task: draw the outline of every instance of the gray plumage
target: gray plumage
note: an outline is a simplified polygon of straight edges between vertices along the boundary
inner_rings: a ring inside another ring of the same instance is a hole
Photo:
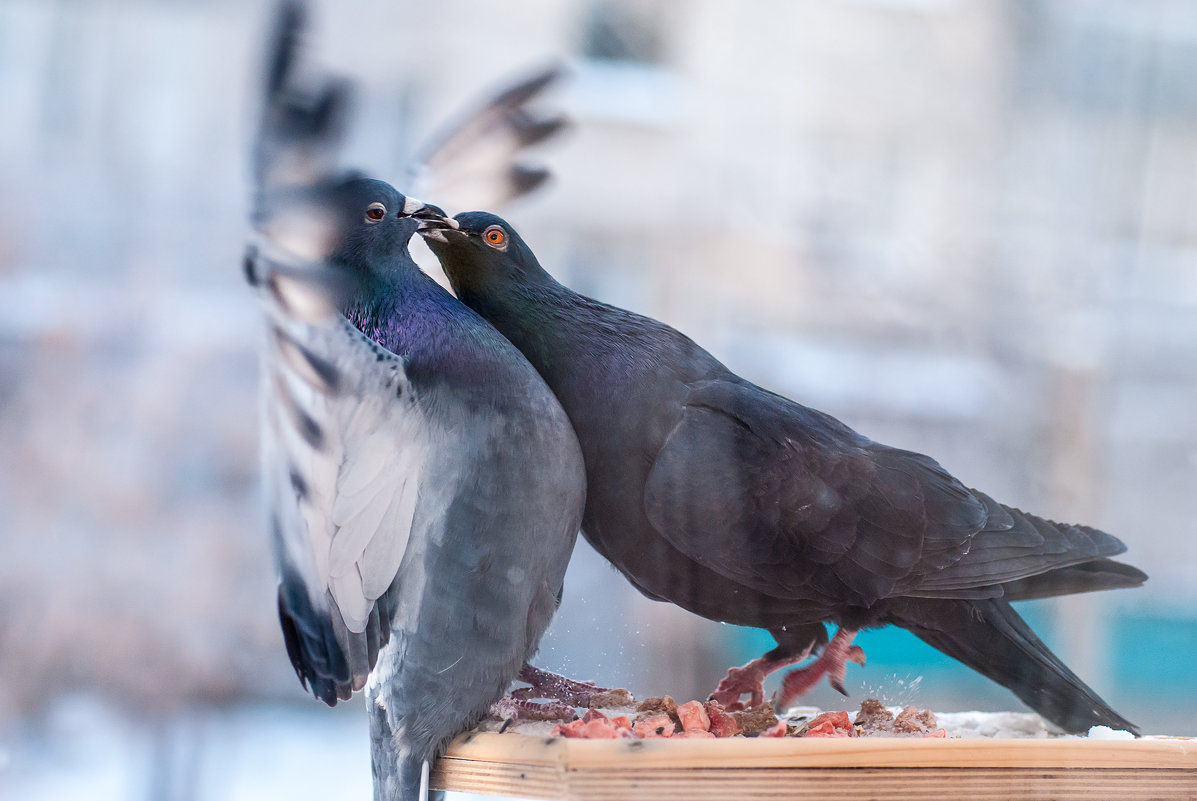
[[[345,88],[334,80],[303,84],[294,76],[295,44],[304,17],[298,4],[285,4],[281,16],[256,157],[255,239],[244,268],[269,321],[264,364],[264,476],[281,578],[277,603],[288,654],[302,682],[330,706],[365,686],[370,714],[376,799],[391,801],[427,794],[427,765],[451,737],[474,724],[503,693],[535,651],[558,600],[584,503],[585,481],[579,446],[562,408],[531,366],[499,333],[419,270],[406,248],[425,207],[382,182],[335,171],[335,142],[344,125]]]

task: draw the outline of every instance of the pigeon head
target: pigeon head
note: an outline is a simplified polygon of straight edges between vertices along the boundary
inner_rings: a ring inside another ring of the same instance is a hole
[[[435,219],[429,218],[420,222],[419,231],[437,258],[456,291],[493,291],[512,284],[537,283],[552,280],[540,265],[533,252],[509,223],[496,215],[487,212],[475,211],[458,214],[451,221],[456,227],[445,226]]]
[[[407,198],[392,186],[379,180],[354,177],[330,187],[326,203],[333,233],[327,258],[332,262],[376,271],[383,268],[398,255],[407,253],[408,242],[419,224],[412,213],[423,208],[423,203]]]
[[[440,209],[407,197],[385,182],[355,175],[313,185],[281,188],[263,200],[262,231],[270,241],[294,255],[312,262],[327,263],[346,270],[349,277],[369,286],[379,281],[392,282],[398,273],[415,267],[408,250],[409,240],[423,221],[428,220],[430,225],[444,224],[445,214]]]

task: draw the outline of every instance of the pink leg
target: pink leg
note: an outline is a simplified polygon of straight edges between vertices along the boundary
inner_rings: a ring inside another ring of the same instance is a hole
[[[495,702],[490,709],[490,715],[505,721],[517,720],[573,720],[578,716],[574,707],[568,704],[557,701],[551,701],[540,703],[518,698],[508,695]]]
[[[850,661],[860,665],[865,665],[865,655],[861,648],[852,644],[856,631],[840,628],[816,661],[805,667],[791,671],[784,677],[778,703],[779,709],[785,709],[798,697],[813,688],[823,676],[827,675],[830,685],[843,695],[848,695],[843,686],[846,670],[846,663]]]
[[[524,665],[517,679],[530,685],[526,688],[520,688],[510,693],[513,698],[524,700],[539,698],[553,699],[574,706],[587,706],[592,696],[612,691],[608,688],[597,687],[593,681],[575,681],[564,676],[540,669],[530,665]]]
[[[709,699],[717,701],[729,711],[736,711],[757,706],[764,700],[763,681],[766,676],[778,670],[805,660],[813,648],[813,644],[805,650],[790,657],[772,660],[762,657],[755,659],[741,667],[729,669],[726,677],[720,681]],[[745,692],[751,695],[746,706],[740,699]]]
[[[593,681],[577,681],[525,664],[517,679],[530,685],[515,690],[491,706],[491,714],[503,720],[521,719],[540,720],[573,719],[577,717],[575,707],[588,707],[595,700],[608,704],[632,703],[631,696],[623,690],[614,690],[596,686]],[[536,702],[531,699],[549,699],[545,702]]]

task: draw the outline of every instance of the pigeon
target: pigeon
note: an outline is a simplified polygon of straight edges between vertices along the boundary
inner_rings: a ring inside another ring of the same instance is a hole
[[[345,121],[348,87],[337,80],[305,80],[297,73],[297,41],[305,18],[301,5],[282,5],[255,159],[254,235],[245,262],[246,278],[257,294],[268,325],[264,370],[264,481],[279,572],[278,611],[288,656],[302,684],[330,706],[365,688],[370,720],[375,798],[384,801],[429,797],[429,765],[452,737],[476,724],[526,667],[560,600],[564,575],[579,527],[586,491],[580,446],[558,401],[526,359],[490,325],[419,269],[407,249],[421,219],[430,224],[444,214],[381,181],[337,169],[335,156]]]
[[[876,443],[823,412],[802,405],[740,378],[685,335],[655,320],[584,297],[554,280],[512,226],[492,213],[457,214],[455,230],[429,222],[422,232],[460,299],[487,319],[528,357],[564,406],[582,445],[589,485],[582,535],[643,593],[710,619],[769,630],[778,647],[742,667],[731,669],[712,695],[729,707],[760,703],[764,676],[818,654],[816,661],[785,674],[779,703],[784,706],[825,676],[842,693],[846,662],[864,662],[864,653],[851,641],[858,630],[896,624],[1006,688],[1066,731],[1087,731],[1093,724],[1135,730],[1045,646],[1012,607],[1010,601],[1142,584],[1145,573],[1109,558],[1126,550],[1119,539],[1090,527],[1055,523],[1004,505],[961,483],[929,456]],[[839,627],[829,641],[826,623]]]

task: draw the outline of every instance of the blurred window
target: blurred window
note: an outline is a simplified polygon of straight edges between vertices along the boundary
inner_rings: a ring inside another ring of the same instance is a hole
[[[580,17],[581,27],[579,45],[581,61],[574,76],[574,113],[581,118],[649,128],[667,127],[675,123],[680,115],[681,86],[677,75],[667,64],[666,32],[671,28],[666,4],[658,2],[631,2],[627,0],[597,0],[586,6]]]
[[[581,48],[584,58],[602,61],[627,62],[642,64],[660,64],[664,59],[665,14],[659,3],[632,2],[613,0],[600,0],[589,5],[583,23]]]

